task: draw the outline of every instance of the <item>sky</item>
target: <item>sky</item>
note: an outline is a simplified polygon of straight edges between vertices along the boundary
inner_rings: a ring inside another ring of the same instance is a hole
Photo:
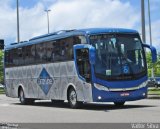
[[[61,30],[70,29],[75,29],[105,27],[105,28],[109,27],[118,28],[126,28],[138,30],[141,35],[141,6],[140,4],[141,0],[19,0],[19,6],[20,28],[20,41],[26,41],[36,36],[42,35],[47,33],[47,17],[45,9],[50,9],[49,15],[50,21],[50,32]],[[0,0],[0,6],[1,4],[0,13],[0,29],[1,27],[0,35],[0,39],[4,39],[6,45],[17,41],[17,32],[16,9],[16,0]],[[153,44],[160,52],[160,28],[159,30],[160,24],[160,0],[150,0],[151,15],[152,27],[152,36]],[[148,15],[148,0],[145,0],[146,18],[146,43],[150,44],[149,36]]]

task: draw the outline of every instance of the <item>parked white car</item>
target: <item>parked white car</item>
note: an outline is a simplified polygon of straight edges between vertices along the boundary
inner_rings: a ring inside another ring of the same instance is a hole
[[[4,87],[1,83],[0,86],[0,88],[3,88]]]

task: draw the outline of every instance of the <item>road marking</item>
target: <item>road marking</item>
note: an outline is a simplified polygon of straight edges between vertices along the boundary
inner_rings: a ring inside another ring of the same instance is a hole
[[[5,107],[9,106],[11,104],[5,103],[7,104],[0,104],[0,106]]]

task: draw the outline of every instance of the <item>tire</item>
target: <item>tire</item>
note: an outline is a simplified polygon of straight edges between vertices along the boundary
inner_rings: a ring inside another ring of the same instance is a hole
[[[68,101],[70,108],[74,109],[79,108],[82,103],[77,101],[77,94],[75,90],[76,89],[70,88],[68,94]]]
[[[125,102],[114,102],[115,106],[120,107],[124,106]]]
[[[25,98],[25,95],[23,89],[21,88],[19,92],[19,100],[22,105],[33,104],[34,103],[34,99],[29,99]]]

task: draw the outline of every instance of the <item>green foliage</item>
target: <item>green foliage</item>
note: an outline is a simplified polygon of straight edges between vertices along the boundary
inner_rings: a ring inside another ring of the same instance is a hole
[[[1,88],[0,86],[0,94],[4,94],[5,93],[4,88]]]
[[[153,88],[151,89],[148,90],[148,95],[160,95],[160,88]]]
[[[4,55],[3,51],[0,50],[0,83],[3,83],[3,69],[4,71],[3,65],[3,61]]]
[[[157,57],[158,57],[157,60],[157,62],[153,64],[151,60],[151,54],[152,53],[148,52],[146,54],[147,61],[148,71],[148,76],[151,77],[151,70],[153,66],[154,70],[154,74],[156,77],[160,77],[160,52]]]

